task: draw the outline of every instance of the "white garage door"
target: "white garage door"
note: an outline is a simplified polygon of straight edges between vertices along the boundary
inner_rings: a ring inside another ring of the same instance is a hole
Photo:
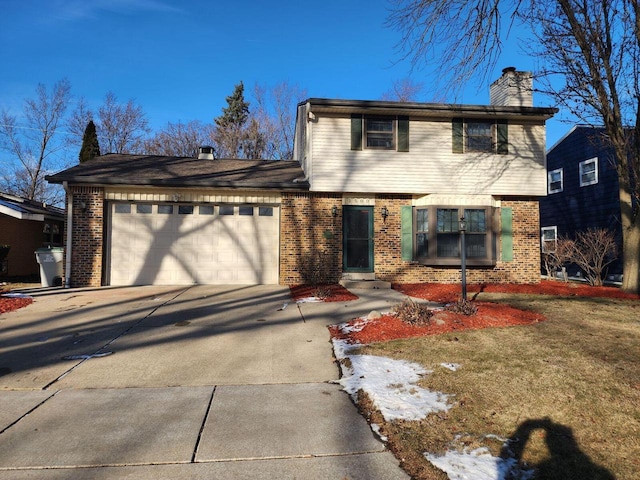
[[[204,284],[277,284],[279,260],[279,209],[274,206],[187,204],[111,203],[110,207],[111,214],[109,267],[111,285],[138,285],[149,284],[180,285],[197,283]]]

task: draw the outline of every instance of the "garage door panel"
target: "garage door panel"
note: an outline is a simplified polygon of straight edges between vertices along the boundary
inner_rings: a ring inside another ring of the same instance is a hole
[[[150,213],[140,214],[134,204],[128,213],[116,213],[114,203],[111,207],[110,256],[110,284],[115,285],[149,284],[234,283],[239,284],[262,283],[278,283],[279,253],[279,217],[277,208],[269,206],[263,210],[273,212],[272,216],[258,216],[259,207],[237,206],[222,211],[234,211],[234,215],[219,215],[219,207],[215,206],[215,212],[209,205],[202,209],[206,214],[200,215],[200,207],[194,204],[193,209],[181,208],[183,212],[194,212],[189,214],[179,214],[178,205],[160,207],[153,205]],[[242,211],[254,215],[238,215]],[[146,206],[140,210],[147,211],[151,210]]]

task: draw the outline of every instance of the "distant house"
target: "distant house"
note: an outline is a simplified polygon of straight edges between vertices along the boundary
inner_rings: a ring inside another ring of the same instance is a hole
[[[63,242],[64,220],[64,210],[60,208],[5,193],[0,193],[0,245],[10,245],[10,250],[7,258],[0,268],[0,276],[27,277],[39,275],[39,266],[35,257],[35,251],[39,248],[51,246],[62,246]]]
[[[236,283],[290,284],[339,281],[344,278],[401,282],[460,282],[460,218],[465,217],[469,282],[535,282],[539,281],[538,200],[546,194],[545,123],[557,109],[532,107],[532,74],[505,68],[504,75],[491,86],[491,105],[457,105],[311,98],[298,104],[293,161],[257,161],[213,158],[210,148],[201,149],[200,158],[106,155],[48,177],[49,182],[66,184],[71,244],[67,246],[67,284],[78,286],[153,284]]]
[[[552,250],[558,238],[566,236],[574,238],[576,233],[592,228],[607,229],[613,233],[619,248],[618,260],[609,265],[607,274],[610,280],[621,280],[622,270],[622,235],[618,181],[613,150],[604,140],[602,128],[579,125],[574,127],[547,152],[547,185],[548,195],[540,201],[540,211],[542,250]],[[569,276],[581,276],[580,269],[576,266],[568,266]]]

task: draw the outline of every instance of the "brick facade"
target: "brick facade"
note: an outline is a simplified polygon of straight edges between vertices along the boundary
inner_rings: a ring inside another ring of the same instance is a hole
[[[283,194],[281,217],[281,254],[280,284],[313,283],[314,277],[309,272],[320,261],[322,267],[319,277],[325,282],[334,282],[342,277],[342,197],[338,194]],[[460,267],[433,267],[401,259],[401,206],[411,205],[411,196],[378,195],[375,200],[374,213],[374,261],[376,278],[394,283],[416,283],[421,282],[460,283]],[[512,209],[513,261],[502,261],[500,236],[497,237],[497,261],[494,267],[467,267],[467,282],[472,283],[494,282],[499,283],[537,283],[540,279],[539,221],[538,202],[533,199],[523,199],[515,200],[503,199],[500,206]],[[385,219],[379,214],[383,206],[389,210],[389,216]],[[336,204],[339,216],[332,218],[331,209]]]
[[[99,187],[71,187],[73,205],[71,259],[71,265],[70,286],[75,287],[97,287],[102,285],[103,253],[105,220],[104,213],[104,189]],[[70,200],[67,194],[67,203]]]
[[[336,283],[342,276],[342,194],[320,194],[306,193],[283,193],[281,209],[280,250],[280,284],[284,285],[318,283]],[[336,217],[331,213],[334,206],[336,207]]]

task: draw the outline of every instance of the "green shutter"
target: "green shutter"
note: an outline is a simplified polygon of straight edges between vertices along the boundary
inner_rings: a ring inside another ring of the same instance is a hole
[[[405,261],[411,261],[413,258],[413,207],[409,206],[401,206],[401,259]]]
[[[501,208],[501,257],[502,261],[509,262],[513,261],[513,243],[512,220],[512,208]]]
[[[351,114],[351,150],[362,150],[362,141],[363,127],[362,114]]]
[[[508,143],[508,124],[507,120],[498,120],[497,125],[497,154],[509,154]]]
[[[459,118],[454,118],[452,121],[452,153],[464,153],[464,144],[463,123],[463,119]]]
[[[409,152],[409,116],[398,116],[398,121],[397,134],[398,138],[397,149],[398,152]]]

